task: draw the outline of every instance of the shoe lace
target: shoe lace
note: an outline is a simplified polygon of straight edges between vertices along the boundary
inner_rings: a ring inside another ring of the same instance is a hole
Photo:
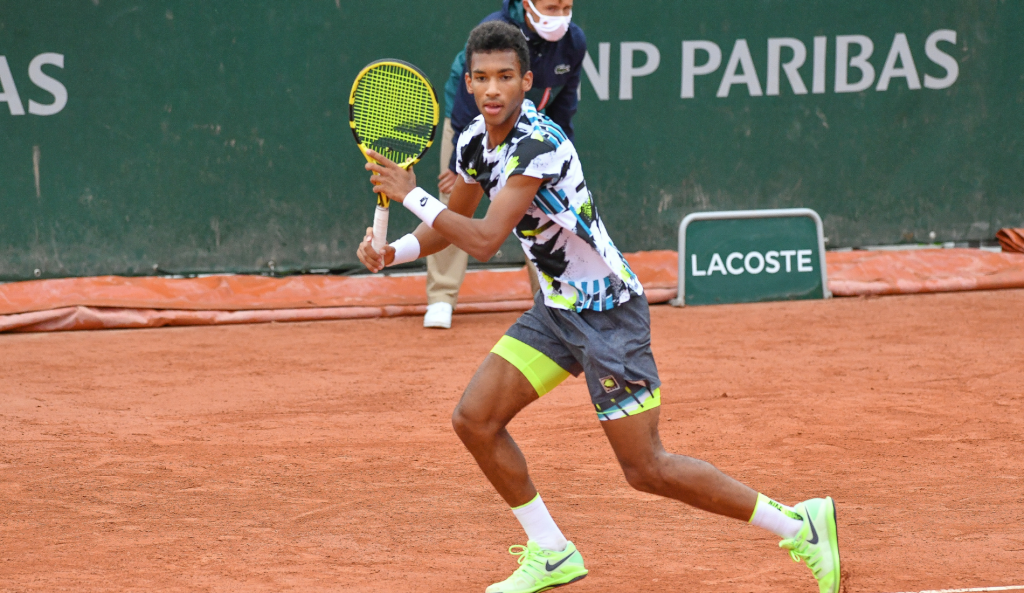
[[[787,549],[792,560],[799,563],[803,560],[816,578],[820,577],[823,570],[820,560],[820,555],[809,549],[811,547],[805,539],[794,538],[785,540],[779,543],[782,548]]]
[[[519,574],[525,576],[529,576],[536,580],[543,576],[543,572],[540,567],[540,557],[531,550],[528,546],[522,545],[512,545],[509,549],[510,554],[517,557],[517,562],[520,566],[512,575]]]

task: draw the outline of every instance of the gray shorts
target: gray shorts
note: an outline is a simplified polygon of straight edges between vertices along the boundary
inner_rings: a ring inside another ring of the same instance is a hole
[[[612,420],[649,410],[660,405],[660,381],[651,349],[649,305],[644,295],[635,295],[627,302],[608,310],[575,312],[546,306],[539,291],[533,307],[521,316],[492,351],[509,361],[523,372],[542,396],[569,375],[585,374],[592,401],[601,420]]]

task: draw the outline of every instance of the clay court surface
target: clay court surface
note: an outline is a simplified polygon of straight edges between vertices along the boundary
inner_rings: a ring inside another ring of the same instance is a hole
[[[505,548],[524,539],[512,514],[484,479],[450,428],[449,415],[475,367],[517,314],[459,315],[451,332],[424,331],[419,317],[329,322],[0,336],[0,591],[300,591],[423,592],[480,591],[516,566]],[[677,309],[652,307],[654,349],[663,379],[662,437],[669,450],[700,457],[786,503],[830,493],[837,501],[847,591],[872,593],[1024,584],[1024,290]],[[754,528],[630,490],[620,473],[580,380],[573,379],[526,410],[511,426],[553,515],[584,554],[592,574],[565,593],[642,591],[727,592],[816,592],[810,573],[777,548],[775,538]]]

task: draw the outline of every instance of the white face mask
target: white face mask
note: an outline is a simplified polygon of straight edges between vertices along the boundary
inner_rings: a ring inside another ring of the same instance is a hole
[[[567,16],[551,16],[543,15],[535,6],[531,0],[523,0],[530,5],[528,6],[540,17],[536,19],[530,11],[526,11],[526,17],[532,26],[541,37],[546,40],[552,42],[559,41],[568,31],[571,20],[571,13]]]

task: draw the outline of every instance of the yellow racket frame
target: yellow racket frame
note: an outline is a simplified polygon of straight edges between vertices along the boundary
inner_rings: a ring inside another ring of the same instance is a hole
[[[382,59],[371,63],[362,69],[356,77],[351,89],[349,101],[349,119],[350,127],[359,149],[369,162],[376,162],[365,153],[369,147],[360,134],[356,124],[355,111],[356,93],[361,83],[372,70],[386,66],[398,68],[414,75],[430,92],[430,114],[431,128],[428,141],[419,153],[409,157],[398,163],[402,168],[406,169],[420,161],[423,156],[432,145],[439,121],[440,111],[436,92],[424,73],[412,64],[396,59]],[[377,203],[379,207],[388,208],[390,200],[381,192],[377,197]]]

